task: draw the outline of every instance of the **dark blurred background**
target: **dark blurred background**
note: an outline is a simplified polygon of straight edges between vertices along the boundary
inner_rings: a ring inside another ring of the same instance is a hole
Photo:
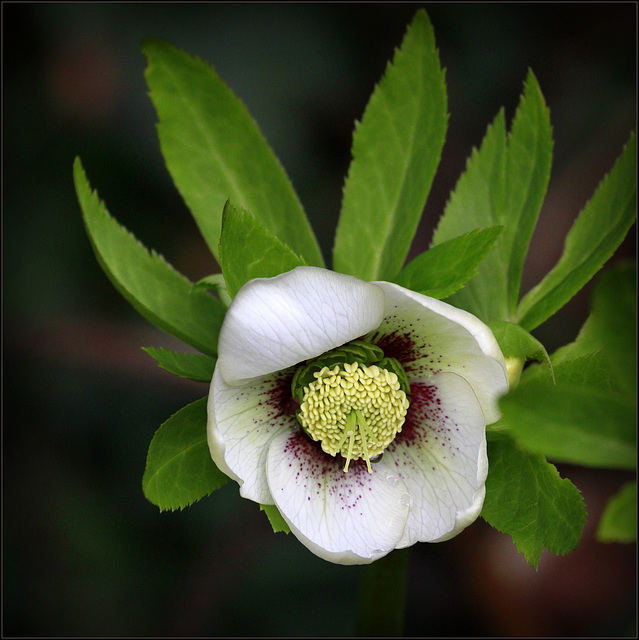
[[[183,512],[161,513],[144,499],[141,488],[147,447],[156,428],[176,410],[207,393],[207,386],[181,380],[158,368],[141,346],[183,347],[145,322],[117,293],[100,270],[85,235],[72,184],[72,159],[81,156],[90,180],[116,218],[193,280],[218,270],[164,167],[155,130],[155,114],[146,93],[140,42],[146,36],[161,37],[209,61],[244,100],[290,175],[328,258],[350,156],[351,130],[418,7],[426,6],[433,23],[448,83],[450,122],[444,154],[412,253],[424,250],[468,155],[502,104],[510,122],[529,66],[536,74],[550,109],[556,143],[551,183],[526,266],[524,291],[537,282],[559,258],[566,231],[624,146],[636,122],[636,3],[580,4],[235,4],[3,3],[3,636],[349,636],[354,632],[354,596],[360,568],[329,565],[309,553],[291,536],[275,535],[257,506],[240,498],[233,482]],[[579,549],[564,558],[543,554],[537,573],[527,565],[510,540],[479,521],[451,542],[412,548],[407,605],[407,636],[459,635],[635,635],[636,559],[635,545],[597,544],[593,533],[605,502],[628,477],[624,473],[559,467],[584,493],[589,517]],[[589,287],[536,333],[551,351],[574,338],[588,311]],[[615,259],[635,253],[634,228]]]

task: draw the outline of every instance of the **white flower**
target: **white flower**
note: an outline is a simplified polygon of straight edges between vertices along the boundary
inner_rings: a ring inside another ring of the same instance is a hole
[[[208,442],[215,465],[239,483],[241,496],[266,505],[276,505],[296,537],[318,556],[339,564],[364,564],[419,541],[436,542],[452,538],[477,518],[484,502],[487,468],[485,426],[499,419],[498,398],[508,390],[505,360],[489,328],[469,313],[388,282],[367,283],[356,278],[316,267],[300,267],[273,278],[252,280],[239,291],[228,310],[219,338],[219,355],[208,400]]]

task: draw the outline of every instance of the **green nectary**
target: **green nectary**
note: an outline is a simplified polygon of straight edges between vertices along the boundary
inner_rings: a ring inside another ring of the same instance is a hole
[[[402,365],[394,358],[385,357],[383,351],[380,347],[365,340],[355,340],[336,348],[308,361],[299,367],[295,373],[291,385],[292,396],[301,403],[304,395],[304,389],[315,380],[315,374],[319,372],[325,367],[331,369],[336,365],[341,366],[346,363],[351,364],[357,363],[368,366],[375,364],[382,369],[386,369],[396,374],[399,380],[400,388],[409,396],[410,386]]]

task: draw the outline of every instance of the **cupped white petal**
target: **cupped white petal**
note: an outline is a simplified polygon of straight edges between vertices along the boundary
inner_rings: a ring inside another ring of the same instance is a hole
[[[253,380],[242,386],[229,386],[220,373],[218,363],[212,380],[208,401],[207,439],[212,458],[219,469],[240,484],[240,494],[245,498],[264,504],[273,504],[266,477],[266,457],[269,445],[279,433],[296,431],[299,425],[289,407],[291,371],[278,372]]]
[[[389,474],[373,465],[373,473],[369,474],[363,459],[351,462],[348,472],[344,472],[344,460],[340,456],[332,457],[323,452],[317,443],[313,442],[301,431],[291,433],[280,433],[270,444],[267,462],[267,474],[270,491],[279,510],[298,539],[319,557],[338,564],[364,564],[372,562],[394,549],[402,537],[408,512],[409,496],[404,484],[395,474]]]
[[[261,278],[250,281],[239,291],[228,309],[220,334],[218,346],[218,366],[227,383],[240,384],[249,379],[272,373],[314,357],[368,333],[380,325],[384,309],[384,294],[380,287],[350,276],[315,267],[298,267],[291,271],[272,278]]]
[[[387,295],[384,319],[375,337],[387,356],[396,357],[402,364],[410,382],[420,380],[443,371],[456,373],[468,381],[479,401],[487,423],[491,424],[500,418],[498,399],[508,391],[508,377],[504,357],[489,327],[471,314],[441,301],[420,294],[391,283],[377,282]]]
[[[432,541],[433,542],[442,542],[451,539],[457,535],[476,520],[481,513],[486,493],[485,481],[488,469],[487,444],[484,440],[478,454],[478,461],[477,465],[478,473],[478,479],[483,478],[480,487],[475,493],[472,501],[466,509],[461,510],[457,513],[455,525],[450,532]]]
[[[422,382],[416,382],[411,385],[411,405],[402,431],[386,450],[379,466],[384,465],[387,474],[395,474],[407,488],[410,495],[410,509],[405,530],[398,548],[406,547],[418,542],[438,542],[454,537],[479,516],[483,504],[488,466],[486,451],[485,422],[482,410],[469,384],[461,376],[443,371]]]

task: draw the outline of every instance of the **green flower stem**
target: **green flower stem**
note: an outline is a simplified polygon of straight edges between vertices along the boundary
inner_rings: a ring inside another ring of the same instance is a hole
[[[363,637],[397,637],[403,635],[403,631],[405,611],[405,595],[409,548],[394,551],[373,563],[363,567],[360,580],[356,630],[356,636]]]

